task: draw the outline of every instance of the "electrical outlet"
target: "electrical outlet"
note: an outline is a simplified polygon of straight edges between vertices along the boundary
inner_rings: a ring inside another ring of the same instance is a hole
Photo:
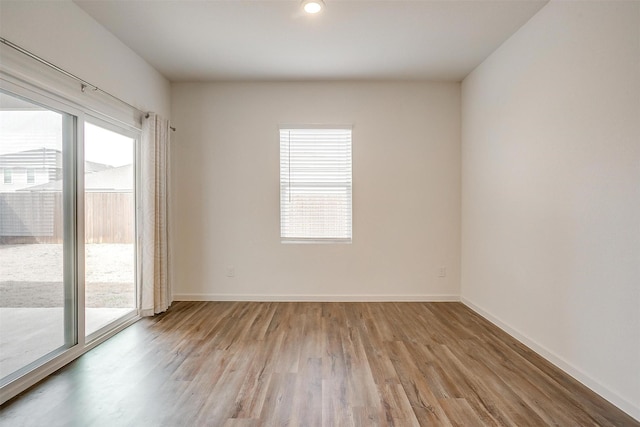
[[[228,265],[226,268],[226,276],[229,277],[234,277],[235,275],[235,269],[233,265]]]
[[[446,277],[446,267],[442,266],[438,269],[438,277]]]

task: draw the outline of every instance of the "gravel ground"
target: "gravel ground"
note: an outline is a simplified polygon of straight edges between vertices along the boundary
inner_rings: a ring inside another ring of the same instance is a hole
[[[26,244],[22,245],[0,245],[0,307],[61,307],[63,303],[62,268],[62,245],[54,244]],[[114,308],[135,306],[133,285],[134,275],[134,252],[132,244],[88,244],[86,248],[86,307],[103,307]]]

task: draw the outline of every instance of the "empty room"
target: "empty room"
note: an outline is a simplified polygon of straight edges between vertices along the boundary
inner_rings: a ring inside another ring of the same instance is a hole
[[[640,426],[640,0],[0,0],[0,426]]]

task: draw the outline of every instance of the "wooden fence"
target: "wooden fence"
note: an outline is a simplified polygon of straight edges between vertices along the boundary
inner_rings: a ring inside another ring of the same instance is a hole
[[[62,243],[63,238],[62,205],[62,193],[39,193],[15,192],[13,193],[0,193],[0,244],[49,243]],[[117,192],[91,192],[85,194],[85,229],[86,243],[133,243],[135,234],[134,205],[133,193]]]

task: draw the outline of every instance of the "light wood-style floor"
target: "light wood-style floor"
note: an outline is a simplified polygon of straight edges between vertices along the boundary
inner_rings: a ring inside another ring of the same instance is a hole
[[[637,422],[554,367],[460,303],[309,303],[176,302],[166,314],[140,321],[10,402],[0,410],[0,425],[66,426],[384,426],[447,425],[470,426],[640,426]]]

